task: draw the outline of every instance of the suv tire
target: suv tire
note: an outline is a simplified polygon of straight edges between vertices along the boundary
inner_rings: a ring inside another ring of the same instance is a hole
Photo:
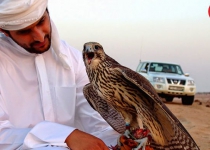
[[[174,97],[172,96],[166,96],[165,98],[167,102],[172,102]]]
[[[182,104],[185,105],[192,105],[194,101],[194,96],[183,96],[182,99]]]

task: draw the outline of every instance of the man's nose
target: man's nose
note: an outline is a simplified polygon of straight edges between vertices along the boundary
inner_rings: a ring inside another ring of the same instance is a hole
[[[32,31],[32,36],[35,41],[43,42],[44,41],[44,37],[45,35],[43,31],[39,28],[38,27],[34,27]]]

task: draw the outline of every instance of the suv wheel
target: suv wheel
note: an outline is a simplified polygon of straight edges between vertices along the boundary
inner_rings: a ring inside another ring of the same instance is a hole
[[[166,96],[165,98],[167,102],[172,102],[174,97],[170,96]]]
[[[192,104],[194,101],[194,96],[183,96],[182,99],[182,104],[185,105],[192,105]]]

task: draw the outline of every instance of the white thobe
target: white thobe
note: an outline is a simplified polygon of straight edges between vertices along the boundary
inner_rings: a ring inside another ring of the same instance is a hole
[[[61,41],[61,51],[68,62],[70,69],[65,69],[59,61],[52,48],[43,54],[31,54],[21,48],[9,38],[3,36],[0,40],[0,149],[4,150],[23,149],[68,149],[64,142],[67,136],[76,128],[85,131],[102,139],[108,146],[115,145],[118,134],[101,118],[99,114],[90,107],[83,95],[83,86],[89,82],[86,74],[81,52],[76,50],[63,41]]]

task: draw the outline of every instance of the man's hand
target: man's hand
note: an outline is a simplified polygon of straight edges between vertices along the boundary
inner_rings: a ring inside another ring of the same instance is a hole
[[[73,150],[109,150],[108,148],[102,140],[94,136],[84,132],[76,129],[77,130],[75,130],[66,138],[65,142],[70,149]]]

